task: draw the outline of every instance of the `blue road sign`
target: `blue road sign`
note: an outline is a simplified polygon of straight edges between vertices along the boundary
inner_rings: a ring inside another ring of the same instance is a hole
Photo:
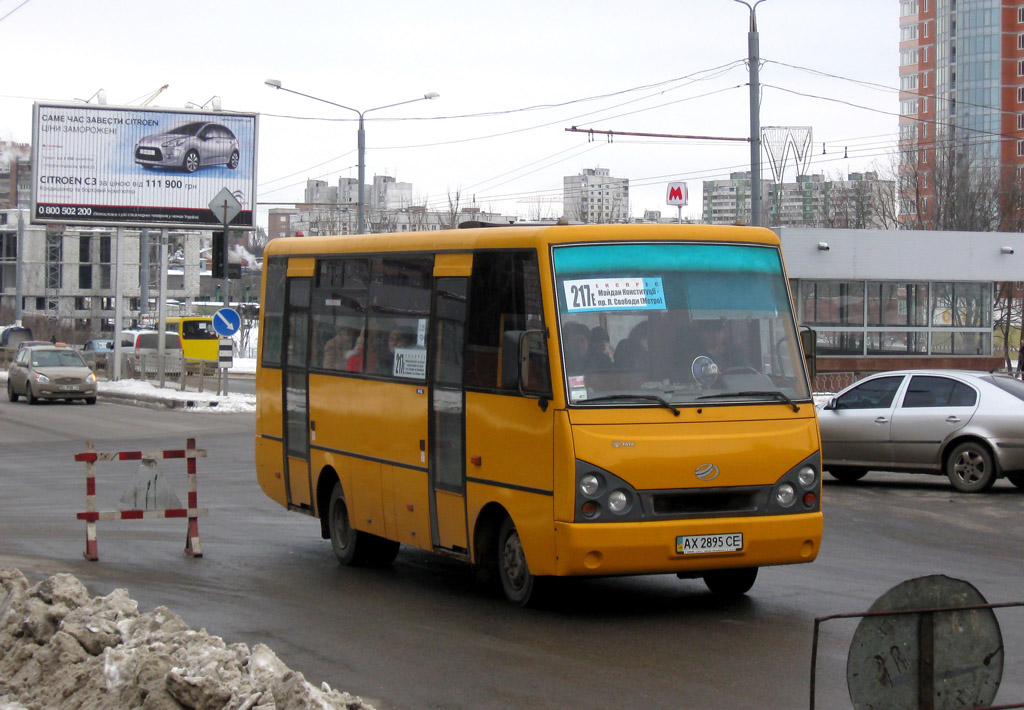
[[[213,327],[216,333],[225,337],[229,337],[235,334],[239,330],[241,323],[241,318],[238,312],[230,308],[221,308],[213,315],[212,320]]]

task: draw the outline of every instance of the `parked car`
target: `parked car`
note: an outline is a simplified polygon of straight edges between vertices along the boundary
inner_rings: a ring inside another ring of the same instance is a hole
[[[121,348],[127,373],[131,378],[141,374],[154,375],[158,373],[159,341],[159,334],[157,330],[126,330],[121,332]],[[180,336],[175,332],[165,332],[165,352],[164,373],[168,376],[177,377],[181,374],[183,362],[182,346]]]
[[[0,331],[0,347],[11,349],[16,349],[21,342],[34,339],[33,333],[30,328],[19,326],[9,326]]]
[[[55,341],[35,340],[23,340],[18,343],[18,348],[19,350],[26,347],[30,347],[46,345],[52,345],[57,343]],[[59,344],[63,346],[67,344],[61,343]]]
[[[134,159],[136,163],[147,168],[161,167],[179,169],[191,174],[201,167],[222,164],[233,170],[239,165],[239,142],[231,130],[220,124],[208,122],[190,122],[172,128],[164,132],[143,137],[135,144]]]
[[[824,403],[818,412],[823,450],[823,468],[839,481],[854,482],[872,470],[946,475],[957,491],[978,492],[989,489],[999,477],[1006,477],[1015,485],[1024,489],[1024,383],[1007,375],[968,371],[928,370],[910,370],[879,373],[851,385]]]
[[[97,369],[106,369],[108,354],[112,352],[114,343],[113,339],[100,338],[88,340],[83,347],[81,353],[86,361],[94,364]]]
[[[47,345],[25,347],[20,350],[8,370],[7,392],[10,402],[16,402],[20,396],[24,396],[29,404],[34,404],[44,399],[82,399],[88,404],[95,404],[97,395],[97,377],[78,352],[66,346]]]

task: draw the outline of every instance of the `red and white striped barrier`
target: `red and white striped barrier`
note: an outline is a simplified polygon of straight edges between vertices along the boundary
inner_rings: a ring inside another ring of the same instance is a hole
[[[208,515],[208,509],[198,508],[196,478],[196,458],[206,457],[206,450],[195,449],[195,439],[189,438],[185,449],[152,451],[96,452],[91,441],[87,445],[87,451],[75,454],[75,461],[86,462],[86,484],[87,490],[86,511],[77,514],[77,519],[86,521],[86,549],[83,554],[87,560],[98,561],[98,548],[96,526],[97,520],[126,520],[156,518],[188,518],[188,524],[185,553],[193,557],[202,557],[198,527],[198,517]],[[96,488],[94,468],[96,461],[176,459],[187,459],[188,489],[188,507],[152,510],[97,511],[95,502]]]

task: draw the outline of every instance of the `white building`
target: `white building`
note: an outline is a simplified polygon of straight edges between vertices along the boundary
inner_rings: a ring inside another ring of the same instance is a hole
[[[114,317],[116,229],[100,227],[53,227],[29,224],[29,210],[22,210],[21,240],[18,236],[18,210],[0,210],[0,320],[12,319],[16,307],[18,255],[21,251],[23,318],[42,317],[93,335],[112,331]],[[158,230],[149,230],[149,275],[140,279],[140,229],[125,229],[121,257],[121,292],[125,302],[124,312],[127,321],[138,319],[141,305],[140,284],[147,283],[149,299],[154,304],[158,295],[160,247]],[[210,239],[210,232],[169,231],[168,261],[180,275],[168,281],[166,298],[189,304],[200,294],[201,242]],[[154,314],[155,305],[146,309]]]
[[[578,175],[563,177],[563,196],[564,214],[568,219],[585,223],[617,223],[628,222],[630,218],[629,189],[629,179],[611,177],[608,168],[586,168]]]
[[[796,182],[777,184],[768,180],[762,180],[762,223],[766,226],[788,226],[866,228],[883,228],[890,225],[883,224],[877,213],[877,207],[886,199],[885,194],[895,196],[895,184],[891,181],[879,180],[876,172],[850,173],[846,180],[832,180],[822,175],[798,175]],[[704,181],[703,186],[703,212],[705,224],[751,224],[751,179],[748,171],[732,173],[728,180]]]

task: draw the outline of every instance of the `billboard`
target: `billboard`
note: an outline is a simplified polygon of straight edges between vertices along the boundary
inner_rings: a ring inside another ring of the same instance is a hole
[[[225,187],[241,202],[242,210],[230,225],[236,228],[254,227],[258,119],[256,114],[36,102],[33,108],[32,163],[33,167],[32,222],[107,225],[209,228],[221,225],[208,203]]]

